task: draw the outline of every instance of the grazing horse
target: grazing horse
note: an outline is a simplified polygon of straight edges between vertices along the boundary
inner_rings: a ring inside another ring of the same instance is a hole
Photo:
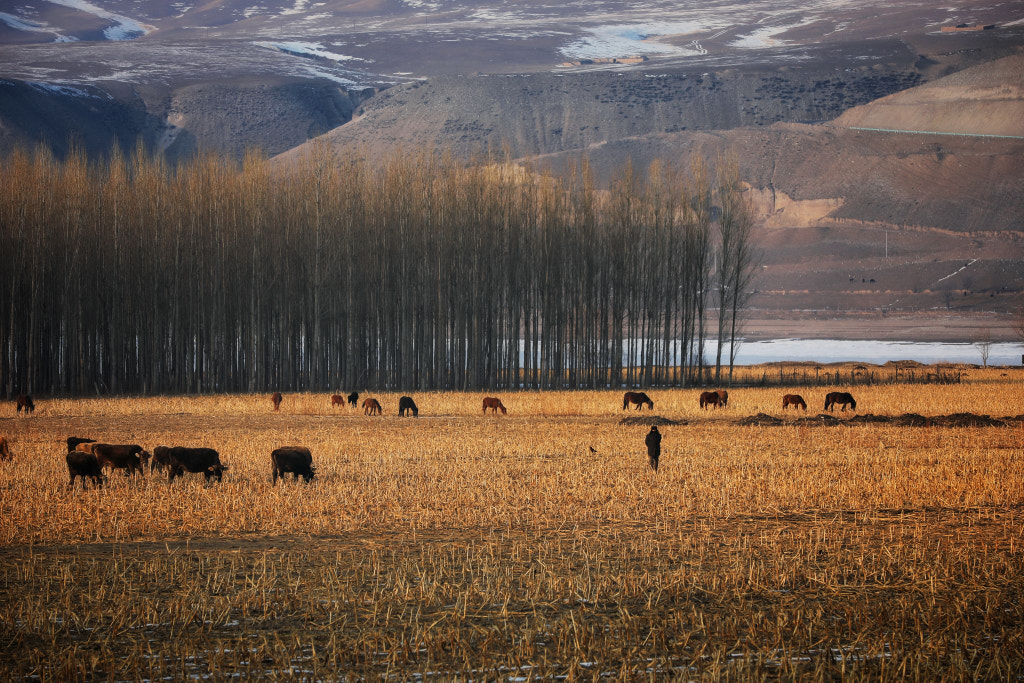
[[[13,459],[13,455],[10,449],[7,441],[4,437],[0,437],[0,461]]]
[[[832,412],[833,405],[841,405],[841,412],[845,412],[847,404],[852,410],[856,410],[857,405],[855,400],[850,393],[844,392],[831,392],[826,395],[824,409]]]
[[[283,399],[281,392],[276,392],[272,395],[271,400],[273,407],[274,411],[278,411],[281,403]]]
[[[728,390],[720,389],[715,392],[719,397],[719,402],[722,407],[727,407],[729,398]]]
[[[358,403],[359,393],[354,391],[347,395],[348,405],[353,407],[357,407]]]
[[[625,392],[623,398],[623,404],[622,409],[625,410],[631,404],[635,404],[638,411],[642,409],[645,404],[653,411],[654,403],[645,392]]]
[[[29,395],[22,394],[17,396],[16,400],[17,408],[17,412],[21,413],[22,409],[25,409],[26,414],[34,412],[35,405],[31,396]]]
[[[367,398],[363,403],[364,415],[382,415],[382,406],[375,398]]]
[[[500,399],[493,397],[484,397],[482,404],[484,414],[490,407],[495,414],[500,409],[503,415],[507,414],[507,411]]]
[[[707,407],[713,405],[717,409],[721,402],[721,398],[718,392],[707,391],[700,393],[699,402],[701,409],[707,409]]]
[[[783,396],[782,403],[782,409],[784,410],[789,406],[793,406],[794,409],[801,408],[805,411],[807,410],[807,406],[802,396],[794,394],[787,394]]]
[[[408,396],[402,396],[399,401],[399,416],[406,416],[407,412],[411,412],[413,417],[418,417],[418,408],[412,398]]]
[[[344,398],[340,395],[331,395],[331,407],[340,406],[345,406]]]

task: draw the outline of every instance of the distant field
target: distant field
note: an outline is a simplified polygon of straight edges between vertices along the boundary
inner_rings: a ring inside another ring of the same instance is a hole
[[[728,409],[700,411],[695,390],[651,390],[656,415],[687,424],[665,425],[661,471],[649,471],[642,441],[649,427],[621,425],[621,391],[502,393],[508,416],[480,415],[481,393],[416,393],[420,418],[397,418],[397,394],[379,394],[386,416],[371,418],[352,408],[330,408],[328,394],[286,394],[280,413],[272,413],[268,395],[39,401],[35,416],[16,418],[11,403],[0,408],[0,433],[10,441],[15,459],[0,466],[0,676],[55,678],[249,677],[451,679],[736,677],[1011,678],[1024,671],[1024,430],[1019,423],[987,428],[896,427],[891,425],[744,427],[736,421],[759,412],[781,417],[780,396],[787,390],[803,394],[815,416],[829,387],[733,389]],[[103,490],[68,490],[63,439],[72,435],[119,443],[211,446],[230,467],[222,484],[205,485],[196,474],[169,486],[163,475],[132,481],[113,473]],[[860,413],[944,415],[963,411],[1004,417],[1024,413],[1024,372],[972,369],[961,385],[852,387]],[[318,470],[315,482],[271,486],[269,451],[292,443],[311,447]]]

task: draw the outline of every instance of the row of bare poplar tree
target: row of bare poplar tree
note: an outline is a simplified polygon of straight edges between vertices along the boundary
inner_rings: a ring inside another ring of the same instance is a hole
[[[716,366],[731,365],[728,340],[737,334],[754,266],[750,215],[732,164],[712,178],[699,160],[684,172],[656,164],[642,175],[624,167],[608,188],[596,188],[585,164],[559,177],[496,161],[461,162],[435,155],[398,158],[379,164],[339,158],[321,149],[286,171],[255,155],[238,164],[209,156],[173,169],[142,153],[94,164],[77,153],[59,161],[42,152],[17,152],[0,162],[0,327],[4,391],[58,394],[231,392],[280,390],[541,388],[672,385],[709,381]],[[725,340],[726,357],[705,365],[705,337]]]

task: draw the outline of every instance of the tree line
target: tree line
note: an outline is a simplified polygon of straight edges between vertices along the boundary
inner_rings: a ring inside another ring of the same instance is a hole
[[[59,160],[42,150],[13,152],[0,165],[0,251],[4,256],[0,277],[0,375],[5,393],[126,394],[384,389],[581,388],[691,384],[715,380],[734,357],[705,362],[705,339],[717,337],[720,350],[738,336],[756,258],[751,239],[751,217],[733,164],[722,163],[713,178],[699,158],[683,169],[657,163],[640,173],[625,165],[608,187],[596,188],[585,162],[558,177],[493,159],[461,161],[437,154],[408,155],[372,165],[355,157],[341,158],[321,148],[285,171],[254,153],[239,163],[207,155],[175,168],[141,151],[96,162],[77,152]]]

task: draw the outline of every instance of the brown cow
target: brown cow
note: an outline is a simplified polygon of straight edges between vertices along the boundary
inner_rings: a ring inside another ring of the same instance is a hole
[[[366,398],[363,403],[364,415],[382,415],[382,406],[375,398]]]
[[[155,470],[163,471],[170,466],[170,458],[169,456],[170,448],[166,446],[160,445],[155,447],[152,454],[152,458],[150,462],[150,470],[151,474]]]
[[[801,395],[791,394],[787,394],[783,396],[782,403],[782,409],[785,410],[788,406],[792,406],[796,409],[801,408],[805,411],[808,409],[805,401]]]
[[[12,460],[13,456],[10,449],[7,441],[4,437],[0,437],[0,461],[8,460]]]
[[[340,406],[345,407],[345,400],[343,396],[339,395],[331,395],[331,407]]]
[[[499,398],[493,397],[485,397],[482,402],[483,408],[483,413],[486,414],[487,409],[490,408],[495,415],[500,408],[503,415],[507,415],[507,410]]]
[[[77,445],[85,443],[95,443],[95,440],[87,438],[75,437],[68,437],[66,440],[67,447],[67,451],[70,452],[77,450]]]
[[[96,457],[90,453],[79,451],[69,451],[66,456],[66,461],[68,468],[70,478],[69,483],[69,488],[73,488],[75,478],[81,476],[84,488],[87,478],[91,478],[97,487],[101,487],[104,479],[101,468]]]
[[[17,408],[19,415],[24,407],[26,414],[34,412],[35,406],[32,397],[29,395],[22,394],[17,396],[16,400]]]
[[[699,401],[701,409],[707,409],[708,406],[713,406],[717,409],[720,403],[721,398],[718,392],[707,391],[700,394]]]
[[[149,460],[150,454],[138,445],[125,445],[94,443],[82,443],[77,446],[77,451],[89,453],[95,456],[101,468],[108,466],[112,469],[125,469],[125,476],[133,476],[136,472],[143,474],[143,465]]]
[[[281,392],[276,392],[272,394],[271,400],[273,407],[274,411],[278,411],[281,403],[283,399]]]

